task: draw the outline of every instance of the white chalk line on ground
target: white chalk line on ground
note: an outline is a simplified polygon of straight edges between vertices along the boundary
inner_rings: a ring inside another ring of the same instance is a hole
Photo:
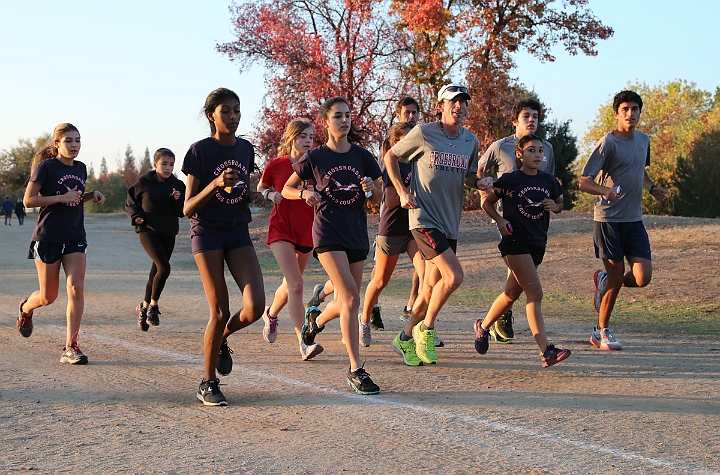
[[[694,466],[669,460],[645,456],[537,431],[454,412],[420,405],[382,399],[376,396],[363,396],[352,393],[344,392],[303,381],[249,368],[244,365],[236,365],[234,371],[298,387],[311,391],[348,399],[357,402],[382,406],[389,406],[455,420],[461,420],[466,424],[484,430],[498,431],[517,435],[525,439],[539,439],[549,441],[570,447],[578,448],[624,460],[653,465],[659,467],[706,475],[720,475],[719,472],[707,471]],[[203,359],[172,351],[138,345],[129,341],[94,333],[84,333],[83,337],[97,340],[107,344],[128,349],[134,352],[140,351],[147,354],[160,356],[185,363],[203,364]],[[49,330],[65,334],[65,328],[58,326],[47,326]],[[373,413],[373,419],[376,423],[380,417],[377,413]],[[385,425],[399,422],[394,419]],[[446,433],[440,432],[442,437],[447,437]]]

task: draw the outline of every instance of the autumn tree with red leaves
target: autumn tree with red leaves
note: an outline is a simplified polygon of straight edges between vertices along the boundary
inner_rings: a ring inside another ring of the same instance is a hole
[[[366,145],[375,146],[383,137],[397,97],[404,88],[406,82],[400,77],[403,42],[399,40],[399,33],[388,20],[387,11],[383,11],[383,4],[375,0],[285,0],[273,1],[257,0],[231,6],[236,41],[219,45],[217,49],[236,63],[241,72],[246,71],[255,63],[265,66],[268,89],[261,112],[262,122],[256,124],[255,140],[261,154],[268,158],[274,156],[286,124],[294,118],[303,117],[316,122],[318,110],[325,99],[338,95],[347,99],[352,109],[354,125],[369,141]],[[323,141],[323,130],[316,126],[316,133],[319,143]]]
[[[431,101],[436,91],[450,78],[464,77],[473,97],[466,126],[477,134],[481,144],[487,145],[498,138],[507,135],[511,129],[508,118],[513,104],[528,93],[520,82],[510,75],[515,65],[512,55],[517,51],[525,50],[542,61],[554,61],[552,48],[560,43],[571,56],[580,53],[595,55],[597,41],[609,38],[613,33],[612,29],[603,25],[590,11],[587,0],[444,0],[392,0],[391,11],[399,15],[398,27],[405,30],[410,41],[411,60],[404,65],[404,74],[414,83],[417,96]]]
[[[380,141],[392,119],[394,102],[404,93],[419,99],[425,120],[434,120],[434,101],[438,89],[450,79],[464,80],[473,95],[467,126],[477,134],[482,146],[510,132],[509,113],[515,101],[528,94],[520,82],[511,75],[514,65],[512,54],[523,49],[543,61],[553,61],[552,48],[561,44],[570,55],[581,53],[594,55],[597,41],[611,37],[613,31],[595,18],[588,6],[588,0],[347,0],[251,0],[230,8],[237,40],[218,45],[217,49],[236,63],[242,73],[256,63],[265,66],[268,89],[261,112],[262,122],[255,125],[255,140],[266,159],[273,156],[285,126],[292,118],[305,117],[316,121],[318,108],[324,99],[336,95],[344,96],[351,105],[356,126],[364,133],[371,148]]]

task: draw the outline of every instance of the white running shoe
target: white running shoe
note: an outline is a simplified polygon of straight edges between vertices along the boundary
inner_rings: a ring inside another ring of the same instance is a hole
[[[609,328],[601,329],[596,326],[591,334],[590,343],[602,350],[621,350],[622,346],[620,342],[618,342],[611,332]]]
[[[364,323],[361,319],[361,315],[358,316],[359,322],[359,338],[360,344],[364,347],[368,347],[372,344],[371,327],[371,323]]]
[[[262,318],[265,324],[263,330],[263,338],[269,343],[274,343],[277,338],[277,331],[278,321],[277,317],[272,317],[269,313],[270,307],[268,306],[263,314]]]
[[[314,343],[310,345],[306,345],[302,341],[300,344],[300,350],[303,362],[311,359],[318,355],[322,352],[324,348],[318,343]]]

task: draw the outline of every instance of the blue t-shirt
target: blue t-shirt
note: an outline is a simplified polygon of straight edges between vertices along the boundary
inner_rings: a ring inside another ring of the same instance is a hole
[[[554,200],[563,194],[563,190],[553,175],[549,173],[538,171],[535,176],[527,175],[520,169],[503,175],[493,183],[493,192],[502,199],[503,209],[503,217],[510,222],[513,230],[512,236],[502,236],[502,242],[519,242],[531,246],[545,247],[547,242],[547,234],[550,218],[550,212],[543,210],[542,200],[549,198]]]
[[[2,209],[5,214],[12,214],[13,211],[15,207],[15,204],[9,199],[7,199],[2,202]]]
[[[316,206],[313,227],[313,243],[315,247],[339,245],[346,249],[369,249],[367,229],[367,216],[364,208],[365,196],[362,186],[362,178],[367,176],[374,180],[381,176],[380,168],[372,155],[362,147],[353,144],[347,153],[337,153],[324,144],[309,151],[307,155],[293,165],[293,169],[302,180],[312,179],[316,182],[315,189],[321,196],[321,202]]]
[[[217,189],[213,196],[196,214],[191,217],[191,236],[219,232],[251,221],[251,214],[247,202],[247,196],[249,189],[249,177],[254,168],[254,149],[251,143],[237,136],[234,146],[221,145],[213,138],[209,137],[192,144],[184,159],[182,170],[186,175],[193,175],[199,182],[200,190],[204,189],[228,167],[239,171],[239,183],[228,192],[225,188]]]
[[[57,203],[40,208],[32,240],[37,241],[59,243],[68,243],[85,239],[86,235],[84,227],[83,200],[78,203]],[[63,194],[77,187],[78,191],[84,193],[87,176],[85,164],[74,159],[73,165],[67,165],[55,158],[44,160],[37,164],[33,170],[29,182],[41,183],[40,196],[50,196]]]
[[[389,177],[387,170],[383,170],[383,201],[380,211],[380,219],[378,227],[378,235],[383,236],[410,236],[411,232],[409,226],[409,215],[408,210],[399,205],[392,207],[387,206],[388,188],[392,188],[394,192],[394,186]],[[409,187],[412,174],[412,165],[399,161],[400,176],[405,187]]]

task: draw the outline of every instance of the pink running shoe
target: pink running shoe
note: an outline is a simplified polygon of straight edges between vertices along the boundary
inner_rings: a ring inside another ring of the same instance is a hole
[[[32,320],[33,312],[25,313],[22,309],[23,305],[27,302],[28,299],[25,299],[20,302],[19,307],[19,313],[17,319],[17,328],[23,337],[27,338],[31,336],[34,326]]]
[[[544,352],[540,355],[542,362],[542,367],[547,367],[552,366],[563,360],[567,358],[571,355],[571,351],[568,349],[563,349],[555,348],[554,344],[549,344]]]

